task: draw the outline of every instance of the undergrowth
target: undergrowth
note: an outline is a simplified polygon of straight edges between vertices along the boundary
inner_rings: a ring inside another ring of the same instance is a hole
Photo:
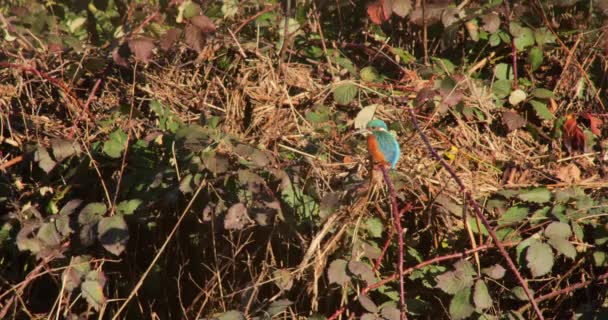
[[[346,319],[527,319],[606,318],[607,251],[605,106],[606,80],[606,1],[439,1],[381,0],[365,3],[342,1],[108,1],[8,1],[1,4],[0,96],[0,319],[33,319],[269,319],[273,318]],[[386,176],[369,162],[364,138],[355,132],[373,118],[384,119],[401,144],[401,161]]]

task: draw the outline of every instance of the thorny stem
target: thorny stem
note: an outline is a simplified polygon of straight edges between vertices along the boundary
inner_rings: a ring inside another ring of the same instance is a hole
[[[386,184],[388,188],[390,197],[391,205],[391,211],[392,215],[397,231],[398,236],[399,256],[398,266],[399,276],[400,298],[400,316],[401,320],[407,320],[405,301],[404,276],[403,270],[404,266],[404,259],[403,255],[404,251],[403,235],[403,231],[401,223],[401,214],[399,210],[396,198],[394,187],[390,179],[386,166],[380,165],[381,170]]]
[[[413,108],[406,107],[408,110],[415,128],[418,132],[432,156],[442,165],[459,186],[462,192],[466,195],[466,199],[472,204],[474,211],[485,227],[497,247],[524,290],[538,318],[543,320],[544,318],[529,288],[527,283],[520,274],[516,266],[510,257],[504,246],[497,236],[486,217],[483,214],[477,202],[473,198],[472,194],[467,190],[464,184],[454,171],[443,159],[432,146],[424,133],[419,126]]]
[[[424,261],[403,271],[403,275],[408,274],[418,269],[420,269],[429,265],[436,264],[443,261],[456,259],[465,257],[472,254],[477,252],[486,250],[494,247],[494,245],[488,243],[488,244],[481,245],[473,249],[469,249],[462,252],[455,253],[437,257]],[[382,286],[396,279],[401,275],[398,273],[394,273],[388,277],[378,282],[368,286],[361,290],[361,295],[365,294]],[[327,320],[334,320],[344,312],[349,305],[345,305],[334,312]],[[518,244],[518,242],[510,242],[503,245],[509,246],[513,246]]]

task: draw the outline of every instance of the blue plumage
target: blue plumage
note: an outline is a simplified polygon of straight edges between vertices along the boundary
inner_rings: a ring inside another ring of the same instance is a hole
[[[369,150],[376,161],[385,162],[389,164],[393,170],[400,156],[400,147],[395,137],[388,131],[388,127],[384,121],[377,119],[375,119],[368,122],[367,129],[372,130],[373,139],[375,143],[368,144],[368,147],[376,150]]]

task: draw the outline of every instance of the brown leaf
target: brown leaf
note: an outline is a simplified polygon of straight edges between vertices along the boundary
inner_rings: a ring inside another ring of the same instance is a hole
[[[134,55],[136,60],[143,61],[141,62],[148,63],[152,55],[154,47],[155,47],[154,42],[152,39],[142,37],[142,38],[129,39],[128,44],[129,48]]]
[[[587,112],[583,116],[587,119],[589,120],[589,127],[592,133],[596,135],[597,136],[601,135],[601,127],[603,123],[604,122],[600,119],[591,115],[591,114]]]
[[[170,50],[174,45],[181,35],[183,31],[179,28],[172,28],[162,35],[160,41],[159,45],[161,50],[166,51]]]
[[[493,12],[492,12],[482,16],[483,25],[483,29],[489,33],[493,33],[497,31],[500,26],[500,18],[498,14]]]
[[[568,183],[572,183],[580,181],[581,179],[580,174],[581,176],[581,172],[580,169],[574,164],[572,163],[566,166],[563,166],[557,169],[555,175],[562,181]]]
[[[550,98],[549,101],[550,102],[549,106],[549,110],[553,115],[557,111],[558,105],[554,98]]]
[[[224,225],[225,229],[232,230],[239,230],[246,226],[251,220],[247,213],[247,209],[243,203],[237,203],[229,208],[224,220]]]
[[[193,25],[200,29],[202,32],[207,34],[215,32],[217,28],[213,21],[211,19],[204,15],[199,15],[191,18],[190,21]]]
[[[509,132],[513,131],[522,127],[526,124],[526,120],[518,114],[515,112],[510,110],[508,111],[503,112],[502,117],[502,123],[508,128]]]
[[[566,120],[563,125],[563,143],[566,148],[570,153],[579,152],[584,152],[585,146],[585,135],[581,128],[577,124],[575,116],[571,114],[566,116]]]
[[[187,45],[194,50],[200,53],[204,48],[206,41],[206,37],[204,33],[197,27],[189,23],[185,30],[185,38],[184,40]]]

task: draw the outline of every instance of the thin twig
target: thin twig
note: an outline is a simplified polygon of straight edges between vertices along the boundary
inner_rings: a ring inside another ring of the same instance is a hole
[[[412,108],[406,107],[408,110],[415,128],[418,132],[432,156],[441,164],[459,186],[462,192],[466,195],[466,199],[472,204],[474,211],[483,224],[502,255],[505,259],[511,270],[521,285],[530,301],[535,312],[539,319],[544,319],[542,314],[527,283],[522,277],[513,261],[510,257],[504,246],[497,236],[486,217],[483,214],[478,204],[474,199],[471,193],[466,188],[463,182],[454,171],[443,159],[432,146],[427,137],[421,129],[418,124],[414,110]]]
[[[147,276],[151,271],[156,264],[162,254],[165,250],[180,226],[184,218],[189,211],[198,195],[203,188],[203,186],[207,184],[205,181],[202,181],[189,202],[178,219],[176,223],[171,231],[158,251],[155,257],[153,258],[145,272],[143,273],[137,283],[131,291],[129,295],[122,304],[112,318],[112,320],[118,319],[121,312],[125,309],[128,304],[137,293]]]
[[[444,261],[463,258],[480,251],[484,251],[496,247],[488,242],[487,244],[481,245],[474,249],[469,249],[462,252],[455,253],[437,257],[424,261],[403,271],[403,276],[414,271],[425,267],[434,264]],[[397,279],[401,275],[398,273],[394,273],[388,277],[364,288],[359,295],[362,295],[383,286],[388,283]],[[334,320],[344,312],[348,306],[347,304],[334,312],[327,320]],[[510,247],[519,244],[518,242],[507,242],[502,245]]]
[[[404,264],[404,259],[403,255],[404,253],[403,233],[403,229],[401,223],[401,216],[396,199],[396,194],[392,183],[388,174],[388,170],[383,164],[380,167],[383,174],[384,180],[388,188],[391,202],[391,211],[396,228],[398,237],[399,255],[399,263],[398,267],[399,275],[400,301],[400,316],[401,320],[407,320],[405,301],[404,274],[403,272]]]

